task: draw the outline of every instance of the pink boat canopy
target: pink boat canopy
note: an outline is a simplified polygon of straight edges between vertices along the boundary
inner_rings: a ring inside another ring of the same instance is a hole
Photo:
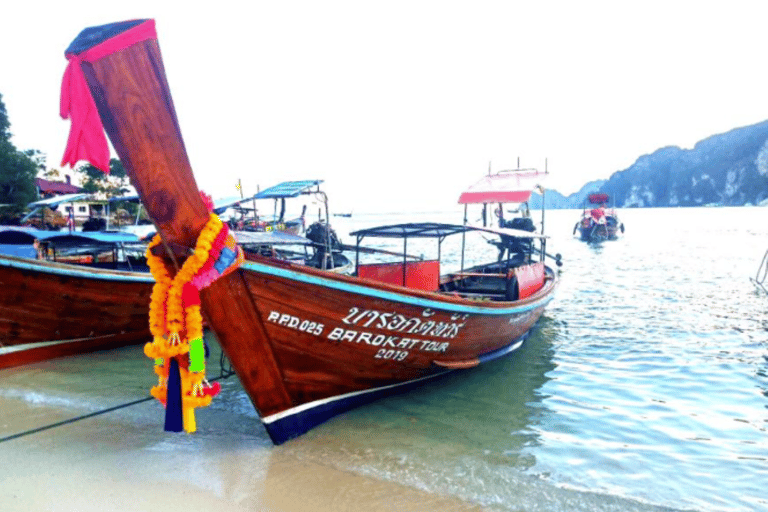
[[[540,187],[547,173],[532,169],[519,169],[515,170],[501,171],[495,174],[489,174],[463,192],[459,199],[459,204],[509,203],[523,203],[529,200],[532,192],[535,188]]]
[[[588,196],[588,200],[592,203],[595,204],[599,204],[606,203],[609,201],[609,197],[607,194],[603,193],[593,193]]]

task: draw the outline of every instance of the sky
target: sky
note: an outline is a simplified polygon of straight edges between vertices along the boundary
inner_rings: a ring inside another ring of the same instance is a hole
[[[31,0],[14,4],[13,15],[0,17],[0,91],[11,122],[12,142],[20,149],[38,149],[47,155],[48,167],[59,168],[70,124],[58,116],[61,79],[66,66],[64,50],[83,28],[129,19],[154,18],[167,75],[186,146],[199,187],[215,197],[235,196],[239,179],[246,194],[292,179],[322,179],[333,212],[451,210],[461,192],[488,172],[522,166],[549,170],[547,187],[569,195],[590,180],[603,179],[632,165],[637,158],[669,145],[690,148],[699,140],[768,119],[765,29],[768,3],[757,1],[700,2],[686,1],[418,1],[229,1],[206,2],[134,1],[125,3],[77,0],[56,3]]]

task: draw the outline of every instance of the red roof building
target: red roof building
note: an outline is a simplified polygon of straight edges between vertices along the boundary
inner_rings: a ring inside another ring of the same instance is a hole
[[[35,178],[35,185],[37,189],[39,197],[44,198],[51,197],[57,195],[79,193],[83,192],[84,190],[71,184],[70,176],[66,175],[66,182],[61,182],[51,181],[40,178]]]

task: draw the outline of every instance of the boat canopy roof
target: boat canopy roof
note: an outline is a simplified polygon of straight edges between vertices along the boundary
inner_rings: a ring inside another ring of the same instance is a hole
[[[532,192],[536,187],[541,185],[548,173],[532,169],[525,169],[504,170],[484,177],[461,194],[459,200],[459,204],[513,203],[523,203],[529,200]]]
[[[214,204],[213,213],[220,214],[227,210],[229,208],[239,206],[241,202],[249,201],[255,198],[252,196],[247,198],[235,197],[231,197],[214,200]]]
[[[609,200],[609,195],[604,193],[594,193],[588,195],[588,199],[591,203],[596,204],[607,203]]]
[[[109,203],[124,202],[137,203],[141,203],[140,199],[138,195],[126,195],[128,196],[115,197],[111,197],[106,200]]]
[[[266,189],[256,194],[252,199],[283,198],[293,198],[305,193],[310,192],[313,187],[318,187],[324,180],[305,180],[301,181],[287,181]]]
[[[423,223],[410,223],[375,227],[360,230],[350,233],[351,236],[363,237],[392,238],[434,238],[443,237],[467,231],[466,226],[449,224],[425,222]]]
[[[238,242],[242,244],[269,245],[311,245],[312,241],[304,237],[280,231],[267,231],[263,232],[247,231],[233,231]]]
[[[55,196],[37,201],[28,204],[27,207],[31,209],[38,208],[46,206],[55,209],[59,204],[76,201],[86,198],[89,194],[81,193],[76,194],[67,194]]]
[[[52,242],[58,245],[91,245],[95,244],[108,245],[114,245],[122,243],[139,243],[139,237],[131,233],[115,232],[96,232],[64,231],[42,230],[34,228],[21,226],[0,227],[0,243],[32,243],[35,239]]]
[[[497,228],[467,225],[424,222],[426,223],[411,223],[382,226],[355,231],[349,234],[360,238],[366,237],[389,238],[442,238],[451,235],[472,231],[477,231],[491,233],[503,236],[508,236],[522,238],[547,238],[543,235],[521,230],[505,228]]]
[[[243,203],[250,201],[264,199],[294,198],[305,193],[311,192],[313,187],[317,187],[324,181],[320,180],[304,180],[302,181],[292,181],[284,182],[264,190],[254,195],[247,197],[231,197],[215,200],[213,212],[217,214],[221,214],[229,208],[238,207]],[[252,208],[244,207],[247,211]]]

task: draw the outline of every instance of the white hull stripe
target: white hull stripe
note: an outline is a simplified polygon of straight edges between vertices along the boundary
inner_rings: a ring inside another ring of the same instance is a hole
[[[494,352],[488,354],[477,356],[481,364],[491,360],[496,359],[503,356],[508,354],[516,350],[522,346],[525,341],[530,330],[518,342],[514,343],[505,349],[498,350]]]
[[[105,340],[116,336],[111,334],[97,337],[79,338],[66,340],[31,343],[7,346],[0,346],[0,357],[7,354],[33,349],[65,344],[74,343],[83,341],[100,340]]]
[[[345,400],[351,398],[371,393],[378,392],[416,383],[443,375],[455,370],[445,370],[423,377],[416,379],[393,384],[385,386],[352,392],[310,402],[301,405],[266,417],[260,418],[264,424],[270,424],[274,422],[299,413],[337,401]]]
[[[371,393],[379,392],[403,386],[414,384],[419,382],[437,377],[456,370],[448,369],[424,377],[385,386],[348,393],[306,403],[301,405],[266,417],[260,418],[264,424],[270,424],[274,422],[326,404],[351,398]],[[492,357],[484,358],[481,354],[480,358],[481,362],[497,358],[512,352],[516,350],[522,346],[525,340],[524,338],[497,352],[492,352]]]
[[[12,260],[0,259],[0,266],[5,266],[19,269],[71,277],[111,281],[150,283],[156,282],[150,273],[130,272],[117,273],[110,271],[106,271],[100,272],[96,269],[87,269],[87,267],[80,268],[76,265],[69,265],[65,267],[54,266],[50,266],[42,264]]]
[[[241,268],[253,272],[272,275],[292,280],[342,291],[421,307],[463,313],[469,313],[487,315],[506,315],[523,313],[544,306],[552,300],[553,294],[528,304],[501,308],[494,308],[457,304],[396,293],[355,284],[338,281],[281,268],[248,261],[243,263]]]

